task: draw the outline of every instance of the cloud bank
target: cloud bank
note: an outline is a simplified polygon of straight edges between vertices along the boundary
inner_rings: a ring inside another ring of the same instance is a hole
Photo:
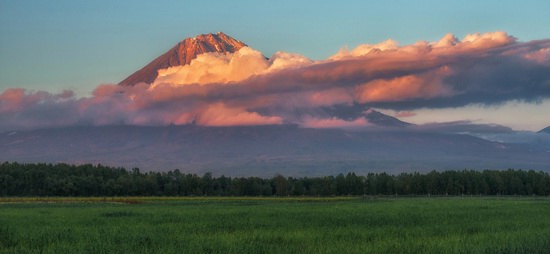
[[[326,60],[314,61],[298,54],[278,52],[268,59],[259,51],[246,47],[232,54],[209,53],[200,55],[188,65],[159,70],[159,77],[151,84],[140,83],[133,86],[122,86],[110,84],[99,85],[90,97],[78,98],[69,90],[57,94],[41,91],[30,91],[20,88],[7,89],[0,94],[0,129],[17,129],[80,125],[101,125],[120,124],[143,125],[193,124],[210,126],[258,125],[292,123],[315,128],[347,126],[357,127],[372,125],[363,117],[370,107],[406,112],[403,116],[413,115],[415,109],[457,107],[473,104],[495,105],[512,100],[532,102],[550,98],[550,39],[522,43],[504,32],[482,33],[471,34],[460,40],[450,33],[434,43],[424,41],[402,46],[392,40],[371,44],[360,45],[351,50],[343,49]]]

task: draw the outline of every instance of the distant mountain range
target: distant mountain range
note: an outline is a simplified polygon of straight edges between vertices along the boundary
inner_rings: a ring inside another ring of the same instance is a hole
[[[381,131],[301,128],[293,125],[223,127],[187,126],[146,127],[132,126],[78,127],[0,133],[0,161],[39,162],[93,163],[130,168],[138,167],[145,171],[151,170],[156,171],[179,169],[184,171],[201,173],[210,171],[217,175],[240,176],[263,176],[270,177],[277,173],[292,176],[313,176],[335,174],[351,171],[364,174],[371,171],[402,172],[454,169],[530,169],[550,171],[550,152],[524,144],[512,144],[490,141],[468,135],[411,131],[405,130]]]
[[[209,52],[232,53],[247,45],[221,32],[214,34],[203,34],[193,38],[188,38],[178,43],[172,48],[148,64],[119,83],[121,85],[134,85],[139,82],[152,83],[157,77],[159,69],[163,69],[174,66],[187,65],[200,54]]]

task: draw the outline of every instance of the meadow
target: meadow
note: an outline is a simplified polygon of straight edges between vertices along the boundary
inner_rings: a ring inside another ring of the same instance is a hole
[[[550,248],[550,199],[538,197],[422,197],[410,198],[370,197],[353,197],[302,198],[298,197],[240,198],[223,197],[217,198],[190,197],[82,198],[0,198],[0,253],[7,253],[547,253]]]

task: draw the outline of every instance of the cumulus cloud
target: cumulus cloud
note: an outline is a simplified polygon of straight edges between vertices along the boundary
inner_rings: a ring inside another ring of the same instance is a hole
[[[215,83],[222,84],[232,83],[244,80],[254,75],[265,74],[275,71],[308,65],[314,62],[309,59],[297,54],[282,52],[275,53],[269,60],[265,58],[261,52],[248,47],[244,47],[234,53],[220,53],[216,52],[200,54],[189,65],[177,66],[159,70],[157,77],[149,89],[153,89],[160,84],[167,84],[175,86],[194,84],[202,85]]]
[[[464,39],[460,42],[456,43],[456,45],[467,48],[474,49],[484,49],[509,44],[516,41],[515,37],[509,36],[507,33],[500,31],[496,32],[491,32],[482,34],[478,33],[470,34],[466,35]]]
[[[462,53],[470,52],[508,45],[516,42],[516,38],[501,31],[496,32],[467,34],[461,41],[451,33],[447,34],[439,41],[430,43],[425,41],[421,41],[411,45],[401,46],[395,41],[390,39],[377,44],[363,44],[358,46],[351,51],[346,48],[341,49],[338,53],[330,57],[331,60],[337,60],[368,56],[373,57],[380,57],[380,53],[392,57],[404,57],[410,54],[414,54],[428,56]]]
[[[76,98],[72,92],[51,93],[42,91],[29,91],[19,88],[8,89],[0,94],[0,128],[35,128],[72,125],[95,125],[124,124],[147,125],[192,124],[211,126],[278,124],[293,123],[308,127],[361,127],[370,125],[362,113],[370,107],[406,112],[421,108],[461,107],[475,103],[493,105],[512,100],[533,102],[550,97],[550,79],[549,62],[550,40],[522,42],[503,32],[470,34],[460,40],[450,33],[434,43],[422,41],[401,47],[396,41],[389,40],[376,44],[363,44],[351,50],[343,49],[327,60],[313,61],[299,54],[278,52],[268,59],[259,51],[246,47],[232,54],[211,53],[201,54],[188,65],[159,70],[158,78],[151,84],[142,83],[134,86],[123,86],[108,84],[98,86],[90,97]],[[410,116],[414,113],[403,113],[400,117]]]
[[[152,88],[162,83],[174,85],[219,83],[226,83],[244,80],[253,75],[262,73],[269,67],[267,61],[260,52],[245,46],[244,48],[232,54],[216,53],[218,52],[201,54],[188,65],[171,67],[166,69],[162,69],[158,71],[158,75],[151,87]]]
[[[420,98],[447,97],[452,96],[454,92],[451,87],[445,86],[442,81],[446,76],[450,75],[452,71],[447,67],[442,67],[431,72],[418,75],[409,75],[388,79],[377,79],[358,86],[356,89],[356,100],[361,103],[376,102],[387,102],[409,100]]]
[[[338,53],[328,58],[332,60],[337,60],[354,57],[364,56],[372,52],[375,53],[392,50],[397,50],[399,47],[397,42],[391,39],[390,39],[377,44],[363,44],[358,46],[354,49],[350,51],[346,48],[341,49]]]

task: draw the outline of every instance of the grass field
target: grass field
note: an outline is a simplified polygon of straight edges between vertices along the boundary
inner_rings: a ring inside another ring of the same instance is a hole
[[[546,198],[452,198],[202,198],[54,198],[44,199],[36,198],[0,198],[0,253],[6,253],[423,253],[548,253],[550,249],[550,199]]]

